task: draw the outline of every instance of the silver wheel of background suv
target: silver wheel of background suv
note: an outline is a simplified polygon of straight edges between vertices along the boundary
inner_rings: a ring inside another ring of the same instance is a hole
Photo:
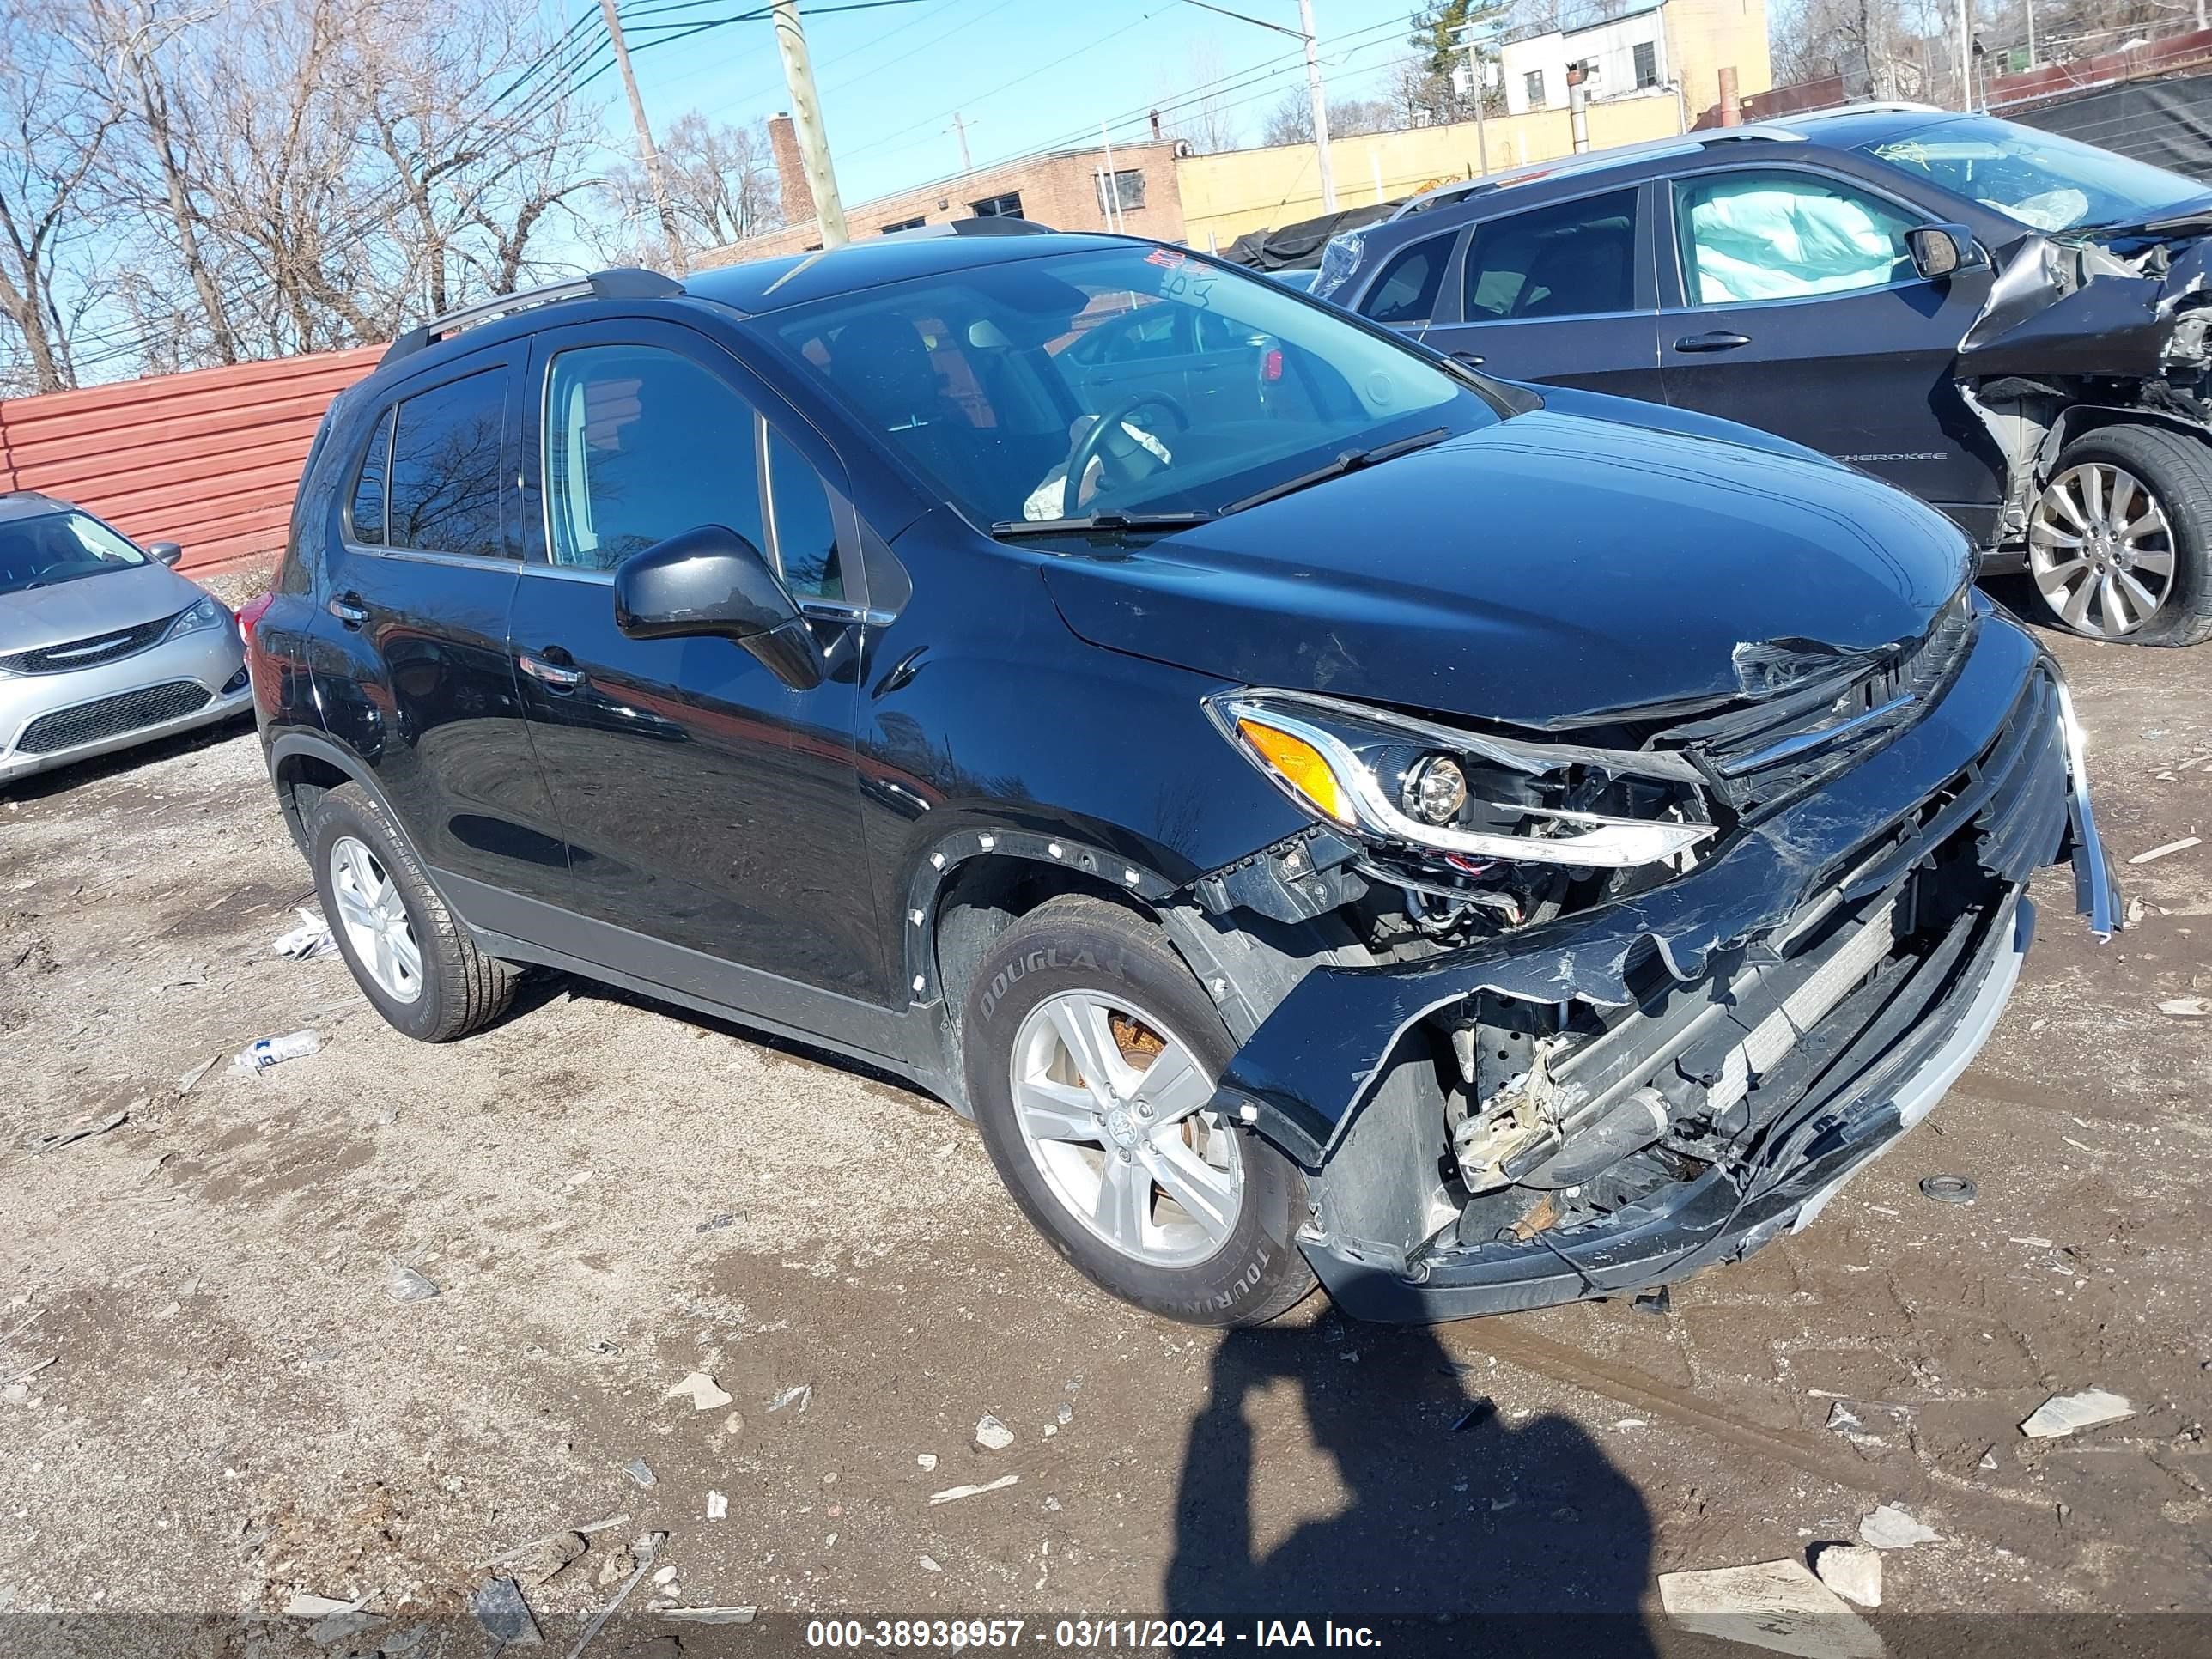
[[[422,960],[399,890],[373,851],[362,840],[343,836],[332,843],[329,855],[331,882],[340,925],[344,928],[356,958],[386,994],[399,1003],[413,1003],[423,994]]]
[[[2087,635],[2112,638],[2130,635],[2142,629],[2163,605],[2173,586],[2177,552],[2171,524],[2162,506],[2142,481],[2119,465],[2097,459],[2069,467],[2054,477],[2036,501],[2028,526],[2030,573],[2045,602],[2064,624]]]
[[[1023,1143],[1053,1197],[1084,1228],[1124,1256],[1157,1267],[1186,1267],[1206,1261],[1222,1249],[1236,1227],[1244,1186],[1242,1153],[1236,1134],[1206,1107],[1215,1085],[1165,1023],[1121,997],[1078,991],[1054,995],[1029,1012],[1016,1033],[1011,1065],[1011,1093]]]

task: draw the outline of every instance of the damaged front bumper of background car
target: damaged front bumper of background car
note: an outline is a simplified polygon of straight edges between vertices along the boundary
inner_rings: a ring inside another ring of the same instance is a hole
[[[2004,253],[1985,304],[1959,345],[1954,374],[1960,392],[2006,457],[2009,479],[1996,543],[2021,556],[1992,558],[1984,569],[2006,569],[2022,561],[2030,509],[2067,441],[2091,427],[2115,418],[2152,421],[2212,438],[2212,221],[2202,217],[2166,224],[2027,235]]]
[[[1556,869],[1475,855],[1489,845],[1478,810],[1455,817],[1474,851],[1409,853],[1359,801],[1321,802],[1338,821],[1199,881],[1197,900],[1214,916],[1212,988],[1245,1040],[1219,1083],[1213,1108],[1272,1139],[1306,1169],[1313,1215],[1300,1240],[1316,1270],[1348,1312],[1378,1321],[1423,1321],[1515,1310],[1662,1285],[1807,1224],[1854,1171],[1925,1115],[1983,1044],[2008,999],[2036,921],[2024,890],[2039,866],[2071,859],[2077,904],[2101,938],[2115,929],[2117,894],[2087,797],[2079,729],[2056,665],[1979,596],[1960,595],[1928,639],[1869,666],[1712,717],[1644,721],[1641,748],[1556,750],[1583,793],[1568,801],[1525,788],[1519,810],[1552,819],[1538,833],[1614,866]],[[1363,915],[1364,939],[1266,996],[1226,917],[1256,913],[1290,926]],[[1233,705],[1328,744],[1356,741],[1328,701],[1261,696]],[[1457,732],[1478,798],[1506,796],[1522,744]],[[1613,843],[1635,821],[1669,831],[1647,877],[1623,877],[1639,853]],[[1393,949],[1374,943],[1392,906],[1410,920]],[[1376,714],[1385,742],[1401,725],[1418,747],[1420,724]]]

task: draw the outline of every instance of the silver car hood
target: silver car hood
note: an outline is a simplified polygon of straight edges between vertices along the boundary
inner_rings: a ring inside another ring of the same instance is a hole
[[[26,591],[0,594],[0,655],[26,652],[113,633],[179,613],[202,596],[203,590],[163,565],[149,562],[143,565],[103,573]]]

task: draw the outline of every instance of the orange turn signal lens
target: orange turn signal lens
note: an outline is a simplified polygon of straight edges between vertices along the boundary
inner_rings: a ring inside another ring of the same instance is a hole
[[[1356,821],[1348,795],[1321,752],[1304,739],[1247,716],[1237,721],[1238,732],[1274,774],[1286,782],[1318,811],[1337,823],[1351,827]]]

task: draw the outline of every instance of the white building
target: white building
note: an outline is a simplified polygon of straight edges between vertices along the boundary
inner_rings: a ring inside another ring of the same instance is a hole
[[[1499,51],[1504,98],[1510,114],[1568,106],[1568,68],[1577,63],[1589,63],[1592,70],[1585,83],[1591,101],[1632,96],[1670,96],[1674,76],[1669,68],[1665,14],[1668,0],[1626,0],[1613,17],[1506,44]]]

